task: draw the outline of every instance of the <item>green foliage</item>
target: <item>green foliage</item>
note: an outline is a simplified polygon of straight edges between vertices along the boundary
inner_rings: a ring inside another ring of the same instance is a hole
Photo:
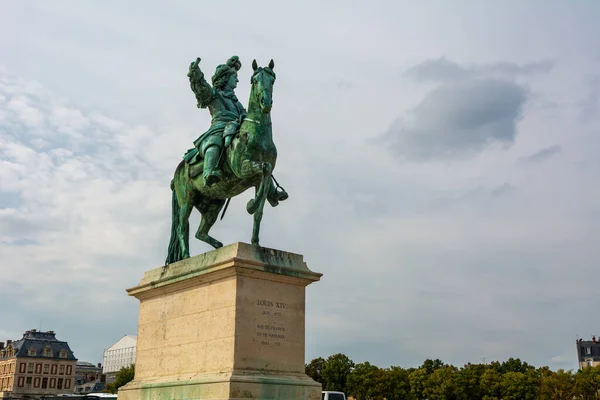
[[[409,376],[409,381],[411,388],[410,392],[412,397],[417,400],[425,399],[424,394],[427,385],[428,375],[427,370],[423,368],[418,369],[413,371]]]
[[[575,375],[575,395],[584,400],[593,400],[600,399],[599,393],[600,387],[600,367],[588,367],[578,371]]]
[[[480,387],[483,395],[483,399],[489,400],[501,398],[502,394],[502,376],[494,366],[491,366],[483,372],[480,382]]]
[[[354,366],[354,362],[344,354],[339,353],[332,355],[326,359],[321,371],[321,375],[323,380],[323,390],[347,392],[347,380]]]
[[[502,374],[502,400],[534,400],[538,398],[538,394],[539,380],[534,371],[522,372],[515,372],[512,371]]]
[[[133,380],[135,373],[135,365],[130,365],[132,366],[120,368],[122,369],[116,373],[115,382],[106,385],[106,390],[113,394],[117,392],[120,387],[124,385]]]
[[[348,376],[347,383],[348,393],[358,400],[366,400],[385,397],[385,393],[386,389],[385,384],[386,379],[385,372],[376,366],[372,365],[368,362],[364,362],[356,365],[356,366]]]
[[[326,360],[321,357],[312,360],[309,364],[305,365],[305,373],[314,380],[322,384],[323,386],[324,382],[322,376],[322,370]]]
[[[409,371],[399,367],[392,366],[392,367],[384,371],[385,400],[403,400],[411,398],[411,388],[409,378],[410,373]]]
[[[429,374],[424,391],[426,398],[430,400],[452,400],[456,399],[456,394],[457,390],[455,378],[458,370],[455,366],[443,366],[438,368],[434,369],[433,373]]]
[[[509,358],[508,360],[499,365],[499,372],[502,374],[509,372],[516,372],[525,373],[531,370],[533,370],[536,368],[524,362],[519,359]]]
[[[318,358],[306,365],[307,374],[314,379],[323,383],[323,390],[341,391],[358,400],[528,400],[600,400],[600,366],[584,368],[576,372],[560,370],[554,372],[547,367],[536,368],[518,359],[510,359],[502,363],[496,362],[488,364],[468,364],[460,368],[445,364],[439,360],[427,360],[418,368],[405,369],[395,366],[386,369],[380,368],[368,362],[355,364],[344,354],[335,354],[326,359]]]
[[[444,366],[444,364],[441,360],[437,359],[435,360],[427,359],[427,361],[426,359],[421,367],[422,368],[428,373],[426,374],[432,374],[435,370],[440,368]]]
[[[569,400],[573,398],[575,394],[575,378],[571,372],[560,369],[555,374],[550,371],[543,371],[540,400]]]
[[[479,399],[483,397],[483,388],[481,384],[482,376],[486,370],[486,366],[481,364],[468,364],[457,372],[454,378],[456,386],[455,393],[457,399],[462,400]]]

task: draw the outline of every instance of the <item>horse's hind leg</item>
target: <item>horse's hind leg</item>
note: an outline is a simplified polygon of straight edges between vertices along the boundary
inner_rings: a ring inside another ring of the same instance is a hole
[[[193,206],[191,202],[186,197],[185,201],[181,202],[179,211],[178,215],[179,221],[179,228],[178,233],[180,244],[182,251],[182,258],[184,259],[190,257],[189,250],[189,219]]]
[[[215,248],[219,248],[223,246],[221,242],[211,237],[208,233],[216,221],[220,212],[226,200],[214,199],[216,200],[206,201],[196,205],[201,214],[201,221],[195,237],[199,240],[206,242]]]

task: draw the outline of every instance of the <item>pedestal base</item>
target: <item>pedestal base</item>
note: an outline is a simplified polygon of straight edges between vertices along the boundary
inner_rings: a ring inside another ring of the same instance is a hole
[[[309,270],[300,255],[238,243],[229,246],[146,272],[139,285],[127,292],[140,300],[140,309],[136,358],[136,371],[134,380],[119,390],[119,400],[190,399],[320,399],[321,385],[304,374],[305,348],[305,287],[322,276]]]
[[[316,400],[321,399],[321,385],[305,375],[287,376],[270,375],[262,373],[256,374],[247,374],[236,372],[232,374],[208,374],[193,380],[181,381],[177,380],[155,383],[132,382],[119,390],[118,398],[128,400],[155,399],[174,400],[209,399],[213,400],[280,399],[293,400],[297,399]]]

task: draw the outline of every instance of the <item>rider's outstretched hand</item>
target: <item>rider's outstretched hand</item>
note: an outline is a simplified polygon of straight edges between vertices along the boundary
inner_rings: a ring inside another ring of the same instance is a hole
[[[187,76],[191,78],[196,78],[202,75],[202,71],[201,73],[199,66],[199,61],[200,63],[201,59],[199,56],[195,61],[190,64],[189,70]]]

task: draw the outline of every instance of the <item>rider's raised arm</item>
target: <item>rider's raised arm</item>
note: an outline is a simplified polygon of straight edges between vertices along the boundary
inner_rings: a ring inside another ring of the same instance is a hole
[[[188,75],[190,82],[191,89],[194,93],[197,100],[197,108],[206,108],[213,98],[214,94],[214,90],[208,83],[205,79],[203,73],[199,67],[200,58],[197,58],[196,61],[192,62],[189,69]]]

